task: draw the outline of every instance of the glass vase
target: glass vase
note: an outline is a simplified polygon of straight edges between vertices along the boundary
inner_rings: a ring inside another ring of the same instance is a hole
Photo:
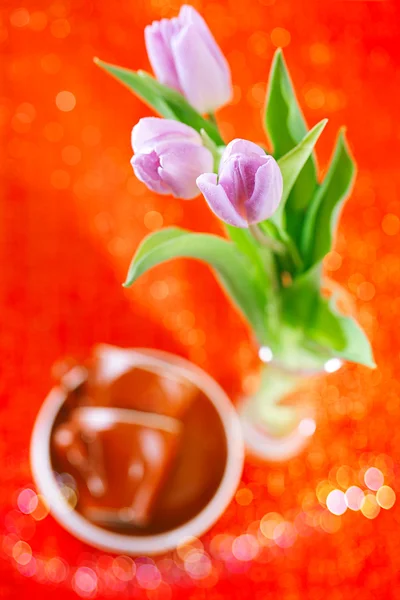
[[[315,410],[312,400],[312,388],[317,379],[325,373],[333,373],[342,366],[342,360],[338,358],[319,358],[314,356],[310,361],[310,354],[304,353],[302,363],[301,356],[292,354],[285,358],[275,358],[269,347],[262,347],[259,352],[260,362],[260,374],[258,391],[243,400],[239,408],[239,412],[242,424],[244,440],[249,453],[260,459],[274,462],[287,460],[296,456],[303,450],[316,430]]]

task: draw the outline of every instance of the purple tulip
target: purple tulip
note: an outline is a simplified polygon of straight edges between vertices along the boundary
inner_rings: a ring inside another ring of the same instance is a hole
[[[153,117],[141,119],[132,131],[132,147],[135,154],[131,160],[134,171],[138,179],[147,185],[149,189],[160,194],[171,194],[176,197],[187,199],[191,199],[199,195],[199,190],[196,184],[196,178],[201,174],[208,171],[212,171],[214,162],[211,152],[203,146],[201,137],[194,129],[180,122]]]
[[[232,94],[230,71],[226,60],[204,20],[193,7],[185,5],[181,9],[178,17],[154,22],[145,28],[145,39],[149,59],[157,79],[162,83],[182,93],[192,105],[201,113],[211,112],[230,101]]]
[[[237,139],[229,143],[222,156],[218,176],[213,173],[207,173],[200,175],[197,179],[197,184],[204,196],[211,209],[221,220],[236,227],[245,228],[252,224],[258,223],[272,216],[278,206],[282,196],[283,186],[282,176],[278,164],[272,156],[266,154],[262,148],[249,141]]]

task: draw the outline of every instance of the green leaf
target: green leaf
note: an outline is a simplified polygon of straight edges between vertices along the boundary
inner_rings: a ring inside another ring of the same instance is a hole
[[[350,154],[343,131],[340,131],[328,172],[318,189],[306,213],[302,231],[301,244],[302,253],[305,259],[306,266],[310,266],[321,260],[330,250],[341,207],[349,194],[354,180],[355,170],[355,164]]]
[[[268,248],[260,245],[248,229],[242,229],[228,225],[224,225],[229,236],[243,254],[249,259],[252,270],[251,273],[257,279],[265,294],[267,299],[265,307],[265,321],[267,326],[268,340],[268,344],[272,347],[276,347],[279,340],[280,330],[280,307],[279,286],[277,268],[275,257],[272,251]]]
[[[341,315],[336,309],[333,302],[329,301],[324,298],[320,298],[315,310],[315,315],[311,326],[308,332],[310,336],[315,342],[332,348],[334,355],[349,361],[364,365],[371,368],[376,367],[370,343],[365,333],[353,317]]]
[[[223,141],[216,126],[211,122],[202,117],[187,101],[179,92],[161,84],[155,79],[148,74],[142,71],[136,72],[125,68],[110,64],[95,58],[94,62],[103,69],[127,87],[160,115],[166,118],[178,120],[192,127],[199,132],[203,129],[214,142],[218,145],[223,145]]]
[[[301,328],[307,331],[311,326],[314,308],[320,294],[319,288],[321,265],[316,265],[314,268],[296,277],[290,286],[282,290],[282,311],[285,322],[293,328]]]
[[[314,147],[327,123],[327,119],[323,119],[309,132],[304,137],[297,145],[277,161],[281,171],[283,179],[283,194],[282,199],[278,208],[271,220],[280,229],[284,228],[284,214],[286,203],[295,183],[307,160],[312,154]]]
[[[151,234],[145,238],[132,260],[124,287],[129,287],[144,273],[155,266],[175,258],[192,258],[207,262],[215,271],[218,278],[232,300],[241,311],[254,330],[260,343],[266,343],[265,318],[264,312],[266,301],[266,295],[256,278],[252,276],[250,266],[246,257],[230,242],[220,237],[208,234],[190,232],[176,228],[167,228]]]
[[[334,299],[328,300],[322,296],[319,288],[320,283],[321,262],[305,273],[296,278],[291,286],[282,292],[284,320],[293,329],[302,329],[306,337],[320,347],[322,352],[329,348],[331,355],[341,357],[347,360],[371,367],[375,366],[370,344],[364,332],[353,318],[341,314],[336,310]]]
[[[266,129],[274,150],[274,155],[278,158],[284,155],[296,145],[306,134],[308,130],[305,120],[300,109],[290,77],[283,55],[282,50],[278,49],[275,53],[272,64],[269,78],[266,103],[265,119]]]
[[[250,260],[258,277],[262,283],[265,278],[264,265],[261,257],[260,248],[255,239],[248,229],[244,229],[225,224],[225,228],[230,238],[235,244],[241,253],[247,256]]]
[[[303,139],[308,130],[305,120],[301,111],[287,67],[284,60],[282,51],[278,49],[275,54],[270,72],[266,103],[265,122],[267,133],[273,147],[275,158],[279,158],[286,154]],[[304,166],[292,191],[288,204],[289,212],[296,212],[304,209],[314,192],[317,182],[316,162],[312,154]]]

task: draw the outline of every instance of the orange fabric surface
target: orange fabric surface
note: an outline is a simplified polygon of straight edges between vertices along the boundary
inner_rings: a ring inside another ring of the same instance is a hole
[[[32,486],[28,457],[31,428],[41,403],[52,384],[51,365],[65,355],[85,357],[94,343],[103,341],[124,346],[150,346],[170,350],[191,359],[212,374],[235,400],[251,385],[257,354],[246,326],[224,297],[208,268],[195,262],[179,261],[155,269],[127,291],[120,287],[134,249],[149,230],[173,224],[199,231],[222,231],[201,197],[190,202],[152,195],[133,176],[129,162],[131,127],[150,110],[93,64],[92,56],[133,68],[148,68],[142,28],[153,19],[176,14],[181,3],[173,0],[23,1],[3,3],[0,27],[1,61],[0,121],[2,138],[0,219],[1,327],[0,511],[3,537],[16,531],[44,561],[58,555],[73,569],[101,555],[69,536],[49,517],[38,523],[16,511],[19,490]],[[381,1],[199,0],[193,4],[203,13],[232,66],[235,100],[217,115],[225,138],[243,137],[265,142],[260,118],[268,72],[275,47],[282,46],[310,126],[326,116],[330,121],[317,147],[322,170],[326,165],[338,127],[344,124],[359,168],[356,186],[342,218],[334,252],[324,261],[328,275],[342,284],[355,298],[359,318],[372,340],[379,369],[374,372],[350,366],[324,380],[319,397],[317,431],[305,453],[285,465],[246,464],[241,488],[229,509],[208,537],[244,534],[267,513],[276,512],[290,523],[299,513],[316,515],[312,524],[287,547],[274,546],[265,559],[243,561],[234,569],[217,561],[211,576],[188,587],[165,584],[155,590],[136,590],[137,597],[209,599],[240,598],[294,600],[395,599],[400,597],[399,503],[372,519],[348,510],[342,517],[320,518],[320,487],[359,485],[359,471],[373,465],[383,471],[385,482],[398,493],[400,405],[399,401],[400,229],[399,172],[400,4],[392,0]],[[58,585],[20,572],[5,539],[1,552],[1,598],[74,598],[77,594],[66,582]],[[99,590],[96,597],[116,597],[117,592]]]

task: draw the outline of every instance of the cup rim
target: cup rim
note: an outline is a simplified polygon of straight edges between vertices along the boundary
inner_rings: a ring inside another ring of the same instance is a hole
[[[134,349],[118,348],[104,343],[96,347],[116,352],[121,351],[132,361],[132,366],[140,366],[145,358],[147,366],[151,362],[154,366],[164,367],[172,364],[182,376],[189,378],[205,393],[215,408],[221,420],[226,437],[227,451],[227,458],[223,475],[219,486],[208,504],[195,516],[187,522],[167,532],[146,536],[132,536],[115,533],[95,525],[69,506],[66,500],[62,495],[51,465],[50,450],[50,442],[53,425],[60,408],[66,399],[68,391],[59,386],[54,387],[47,396],[39,410],[32,433],[30,448],[30,459],[32,475],[39,491],[47,501],[51,514],[62,527],[82,541],[107,552],[135,555],[151,555],[164,553],[175,548],[186,539],[203,535],[219,518],[228,506],[236,491],[241,478],[244,460],[244,446],[241,423],[233,405],[224,391],[206,372],[196,365],[185,359],[165,351],[142,348]]]

